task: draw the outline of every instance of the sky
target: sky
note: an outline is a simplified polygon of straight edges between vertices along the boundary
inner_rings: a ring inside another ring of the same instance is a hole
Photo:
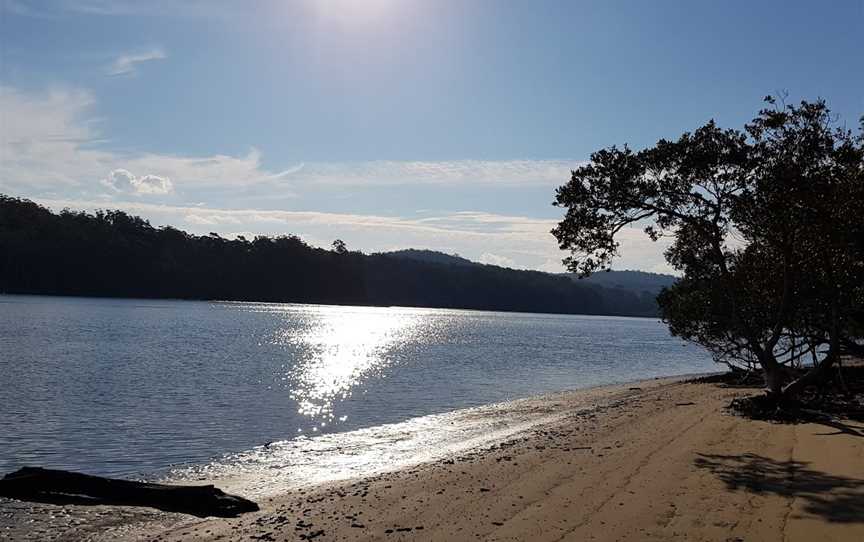
[[[564,211],[551,205],[556,190],[594,150],[626,143],[637,150],[694,129],[714,118],[721,126],[739,128],[756,114],[766,94],[787,93],[790,100],[825,98],[841,121],[853,128],[864,111],[864,0],[821,2],[684,1],[328,0],[260,1],[0,0],[0,194],[28,198],[54,209],[121,209],[143,216],[157,226],[169,224],[198,234],[217,232],[225,237],[294,234],[319,247],[343,238],[350,249],[374,252],[412,247],[438,250],[497,265],[560,272],[564,255],[549,232]],[[621,232],[622,252],[614,268],[665,272],[662,241],[654,244],[636,227]]]

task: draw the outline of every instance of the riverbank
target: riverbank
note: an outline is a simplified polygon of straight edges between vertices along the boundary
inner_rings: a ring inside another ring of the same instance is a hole
[[[149,511],[95,507],[74,510],[65,520],[59,507],[25,507],[9,512],[9,503],[0,503],[0,524],[15,515],[18,528],[4,530],[7,537],[28,533],[36,538],[111,540],[235,540],[643,540],[864,540],[864,428],[852,422],[787,425],[747,420],[723,411],[732,398],[756,392],[713,384],[663,380],[546,396],[514,403],[521,411],[549,415],[489,445],[476,447],[391,472],[279,492],[273,485],[259,496],[262,512],[231,519],[199,519]],[[249,482],[241,478],[215,480],[229,491]],[[22,531],[21,519],[29,513],[30,531]]]

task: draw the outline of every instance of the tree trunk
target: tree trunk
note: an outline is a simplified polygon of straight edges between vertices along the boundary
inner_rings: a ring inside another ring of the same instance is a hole
[[[803,375],[790,383],[783,388],[782,392],[785,397],[790,398],[794,397],[804,389],[808,385],[819,379],[826,371],[832,367],[838,357],[831,352],[823,361]]]
[[[765,386],[769,396],[775,397],[779,400],[783,393],[783,386],[786,374],[782,365],[777,362],[772,353],[763,351],[759,353],[758,360],[763,370],[765,382]]]
[[[783,385],[785,381],[785,373],[780,365],[775,362],[775,364],[763,365],[763,369],[765,378],[765,386],[770,396],[780,399],[784,392]]]

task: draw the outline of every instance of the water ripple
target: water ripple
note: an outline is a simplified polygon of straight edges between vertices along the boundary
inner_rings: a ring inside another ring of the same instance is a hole
[[[548,315],[429,309],[346,307],[283,304],[126,300],[16,296],[0,296],[0,406],[0,473],[28,465],[79,470],[98,474],[128,476],[165,474],[169,469],[210,462],[226,453],[247,453],[268,442],[279,442],[278,449],[290,449],[307,436],[325,435],[322,446],[351,430],[379,431],[378,426],[548,392],[661,376],[714,370],[707,354],[670,337],[664,325],[653,319]],[[337,444],[349,455],[371,443],[362,439],[353,447]],[[387,444],[399,451],[399,441]]]

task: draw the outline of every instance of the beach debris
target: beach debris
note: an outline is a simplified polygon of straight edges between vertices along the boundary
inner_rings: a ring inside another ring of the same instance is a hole
[[[688,406],[695,405],[695,403],[693,402],[681,402],[679,403],[675,403],[675,406]]]
[[[175,485],[159,484],[100,477],[62,470],[25,467],[0,478],[0,496],[26,501],[65,505],[114,505],[148,507],[164,511],[184,513],[200,517],[235,517],[247,512],[259,511],[256,503],[241,497],[227,494],[212,485]]]

